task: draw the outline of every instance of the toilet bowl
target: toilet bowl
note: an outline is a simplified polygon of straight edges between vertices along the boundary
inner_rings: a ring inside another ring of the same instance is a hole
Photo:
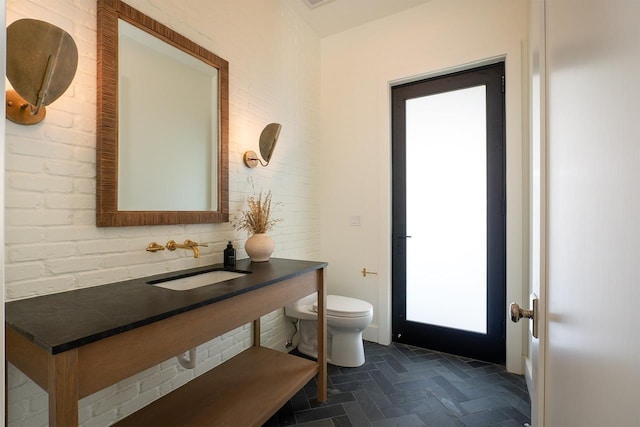
[[[327,326],[327,359],[329,363],[339,366],[348,367],[354,367],[361,366],[365,361],[362,333],[372,321],[373,315],[373,306],[369,303],[358,299],[336,295],[328,295],[326,304]],[[317,294],[314,293],[291,304],[285,306],[285,314],[290,317],[299,319],[299,339],[298,350],[303,354],[317,358]]]

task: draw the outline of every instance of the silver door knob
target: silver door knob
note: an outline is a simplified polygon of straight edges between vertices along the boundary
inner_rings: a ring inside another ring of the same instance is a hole
[[[532,310],[521,308],[517,303],[513,302],[510,304],[509,309],[511,319],[515,324],[522,318],[527,318],[533,320],[532,329],[532,334],[534,338],[538,338],[538,319],[539,301],[536,295],[532,293],[531,300]]]
[[[512,302],[509,307],[511,319],[514,323],[518,323],[521,318],[525,318],[534,319],[534,310],[524,309],[520,307],[516,302]]]

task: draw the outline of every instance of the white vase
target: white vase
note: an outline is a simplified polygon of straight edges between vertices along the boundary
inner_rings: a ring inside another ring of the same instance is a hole
[[[268,261],[275,248],[275,243],[266,233],[257,233],[248,238],[245,244],[245,249],[252,262],[263,262]]]

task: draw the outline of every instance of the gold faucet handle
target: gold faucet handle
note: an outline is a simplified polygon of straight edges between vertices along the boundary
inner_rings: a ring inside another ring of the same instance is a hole
[[[156,242],[152,242],[147,246],[146,251],[153,252],[155,252],[160,251],[165,249],[165,247],[161,245]]]
[[[200,243],[195,242],[189,239],[187,239],[186,241],[185,239],[184,245],[192,247],[202,246],[203,247],[208,247],[208,244]]]

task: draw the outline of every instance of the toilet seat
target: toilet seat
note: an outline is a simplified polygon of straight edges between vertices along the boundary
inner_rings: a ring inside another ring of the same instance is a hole
[[[326,314],[330,316],[346,318],[354,318],[367,316],[372,312],[373,306],[368,302],[353,298],[336,295],[328,295],[326,305]],[[311,308],[313,312],[317,312],[317,302],[315,302]]]

